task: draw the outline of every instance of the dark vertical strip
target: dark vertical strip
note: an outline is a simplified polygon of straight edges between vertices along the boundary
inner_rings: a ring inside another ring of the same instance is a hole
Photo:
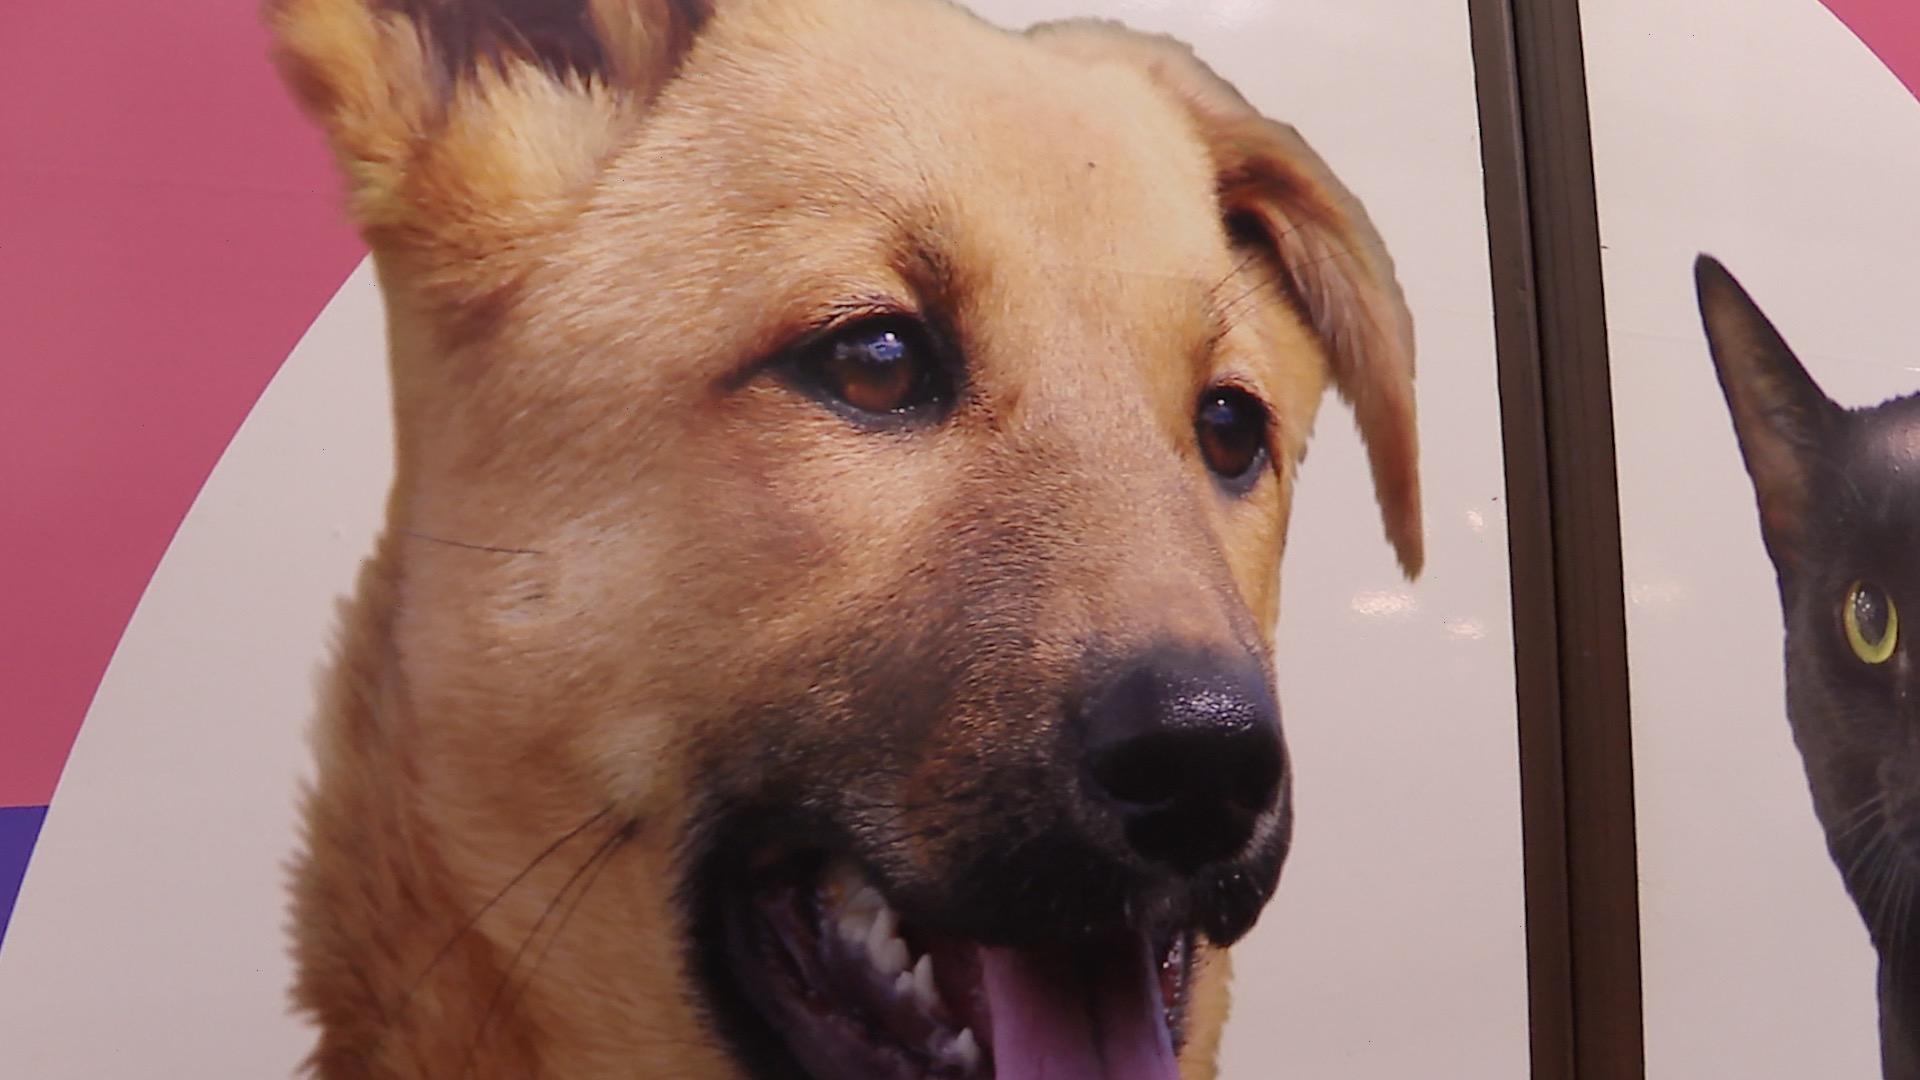
[[[1532,1072],[1532,1080],[1571,1080],[1575,1077],[1574,1010],[1563,752],[1548,457],[1525,155],[1509,0],[1469,0],[1479,108],[1505,464],[1520,771]]]
[[[1628,675],[1611,400],[1595,195],[1577,0],[1469,0],[1480,105],[1507,480],[1527,905],[1534,1080],[1636,1080],[1644,1076]]]

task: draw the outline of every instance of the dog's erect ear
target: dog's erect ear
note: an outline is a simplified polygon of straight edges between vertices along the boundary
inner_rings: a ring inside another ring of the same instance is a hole
[[[1745,464],[1754,485],[1765,543],[1778,571],[1788,572],[1798,561],[1816,468],[1827,458],[1822,448],[1844,418],[1844,411],[1821,391],[1753,300],[1718,261],[1704,254],[1696,260],[1695,274],[1700,310],[1718,378],[1726,398]]]
[[[710,12],[711,0],[268,0],[265,17],[275,40],[275,58],[299,102],[322,126],[346,176],[351,210],[375,249],[458,262],[486,259],[502,235],[524,235],[545,211],[591,175],[623,126],[669,80]]]
[[[1181,43],[1094,19],[1039,25],[1030,32],[1038,42],[1089,61],[1126,63],[1140,69],[1184,105],[1213,161],[1224,224],[1235,241],[1255,243],[1272,262],[1284,287],[1324,345],[1338,391],[1351,405],[1368,448],[1373,480],[1388,536],[1408,577],[1419,574],[1423,553],[1414,380],[1412,321],[1383,243],[1360,205],[1293,128],[1264,117]]]

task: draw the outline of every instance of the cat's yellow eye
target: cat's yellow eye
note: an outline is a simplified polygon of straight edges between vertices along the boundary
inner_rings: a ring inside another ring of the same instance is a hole
[[[1847,639],[1856,657],[1869,664],[1880,664],[1890,658],[1897,646],[1899,625],[1897,610],[1891,598],[1876,586],[1865,582],[1855,582],[1848,590],[1843,609],[1843,618]]]

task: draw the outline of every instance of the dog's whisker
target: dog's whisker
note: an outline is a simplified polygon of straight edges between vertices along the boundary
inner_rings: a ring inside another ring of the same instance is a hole
[[[573,840],[613,813],[613,806],[607,806],[565,833],[540,852],[494,893],[453,932],[407,986],[399,1001],[381,1016],[382,1033],[390,1033],[405,1015],[429,977],[453,952],[460,942],[477,927],[482,919],[541,865]],[[378,1052],[385,1040],[384,1034],[367,1049],[370,1056]]]
[[[509,1014],[532,984],[544,962],[591,890],[622,845],[633,837],[636,821],[630,820],[615,835],[611,844],[590,858],[597,860],[592,870],[574,894],[545,943],[536,955],[525,976],[510,997],[502,1011]],[[473,1040],[476,1047],[483,1041],[486,1019],[482,1019],[482,1035]]]
[[[631,836],[635,822],[631,819],[600,842],[565,880],[545,907],[509,960],[506,968],[483,1010],[459,1076],[470,1077],[478,1061],[477,1054],[491,1021],[504,1003],[520,964],[548,921],[590,872]],[[556,927],[556,934],[573,911],[570,907]]]
[[[1387,248],[1383,242],[1373,242],[1368,244],[1346,247],[1337,247],[1318,257],[1291,265],[1295,269],[1303,269],[1321,265],[1341,259],[1356,258],[1366,252],[1383,251]]]
[[[1230,270],[1207,288],[1207,296],[1216,297],[1219,291],[1238,279],[1241,274],[1270,257],[1266,251],[1255,249],[1246,252],[1238,259]]]
[[[1240,293],[1230,300],[1220,305],[1217,309],[1221,324],[1211,342],[1216,344],[1238,326],[1241,320],[1258,309],[1258,305],[1248,302],[1269,290],[1276,290],[1285,293],[1285,286],[1276,272],[1259,276]]]
[[[399,533],[417,539],[468,550],[498,554],[515,555],[543,555],[547,553],[543,550],[492,545],[456,540],[402,527],[394,530]]]
[[[1213,293],[1226,286],[1252,262],[1269,260],[1273,257],[1271,246],[1297,234],[1311,225],[1318,224],[1313,218],[1292,222],[1287,228],[1264,235],[1263,242],[1256,245],[1235,268],[1217,282],[1208,292]],[[1357,198],[1348,197],[1330,200],[1331,204],[1341,209],[1359,208],[1363,205]],[[1384,244],[1379,244],[1374,246],[1384,248]]]
[[[478,923],[514,889],[548,859],[575,838],[611,814],[614,807],[607,806],[564,834],[539,853],[498,890],[459,927],[409,986],[409,998],[452,950],[460,939],[477,927]]]
[[[1286,277],[1305,269],[1343,258],[1350,258],[1368,250],[1384,250],[1384,244],[1375,243],[1358,247],[1340,248],[1317,258],[1297,263],[1289,263],[1285,273],[1278,267],[1262,272],[1256,281],[1224,303],[1216,302],[1216,317],[1219,324],[1209,339],[1209,348],[1214,347],[1236,330],[1243,320],[1261,309],[1261,304],[1252,302],[1268,288],[1278,289],[1283,295],[1291,295]]]

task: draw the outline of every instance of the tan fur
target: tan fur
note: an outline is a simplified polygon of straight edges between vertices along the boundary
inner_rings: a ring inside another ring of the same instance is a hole
[[[913,827],[944,812],[920,791],[963,793],[1042,737],[988,701],[1055,693],[1086,641],[1243,641],[1269,653],[1293,477],[1329,380],[1356,405],[1392,541],[1410,573],[1421,562],[1409,322],[1384,252],[1358,206],[1291,130],[1263,119],[1181,48],[1105,26],[1065,25],[1013,36],[928,0],[723,0],[716,11],[648,0],[593,0],[604,69],[561,72],[509,52],[452,72],[410,16],[359,0],[278,0],[268,11],[290,86],[329,136],[387,296],[398,438],[388,529],[352,603],[315,733],[319,770],[294,894],[299,1005],[322,1025],[312,1070],[326,1078],[735,1077],[685,965],[680,857],[712,799],[840,767],[826,790],[860,789],[883,870],[931,883],[953,854]],[[926,305],[936,293],[965,330],[971,401],[944,429],[905,440],[861,432],[752,366],[849,301]],[[1215,491],[1193,446],[1191,408],[1201,389],[1226,374],[1257,387],[1276,412],[1277,475],[1239,502]],[[897,722],[855,707],[893,663],[907,700],[924,669],[957,670],[936,717],[895,739],[899,776],[827,752],[849,725]],[[1224,954],[1196,986],[1187,1076],[1210,1077],[1226,1007]],[[1266,239],[1228,235],[1233,214],[1258,224]]]
[[[1085,20],[1035,28],[1041,41],[1074,56],[1133,65],[1176,96],[1191,112],[1219,175],[1220,200],[1226,212],[1247,214],[1262,226],[1297,303],[1324,344],[1339,391],[1354,408],[1368,442],[1374,482],[1390,539],[1408,576],[1417,576],[1424,560],[1414,415],[1412,324],[1386,248],[1361,206],[1292,127],[1261,116],[1229,85],[1196,60],[1189,46],[1165,37],[1142,36],[1116,24]]]

